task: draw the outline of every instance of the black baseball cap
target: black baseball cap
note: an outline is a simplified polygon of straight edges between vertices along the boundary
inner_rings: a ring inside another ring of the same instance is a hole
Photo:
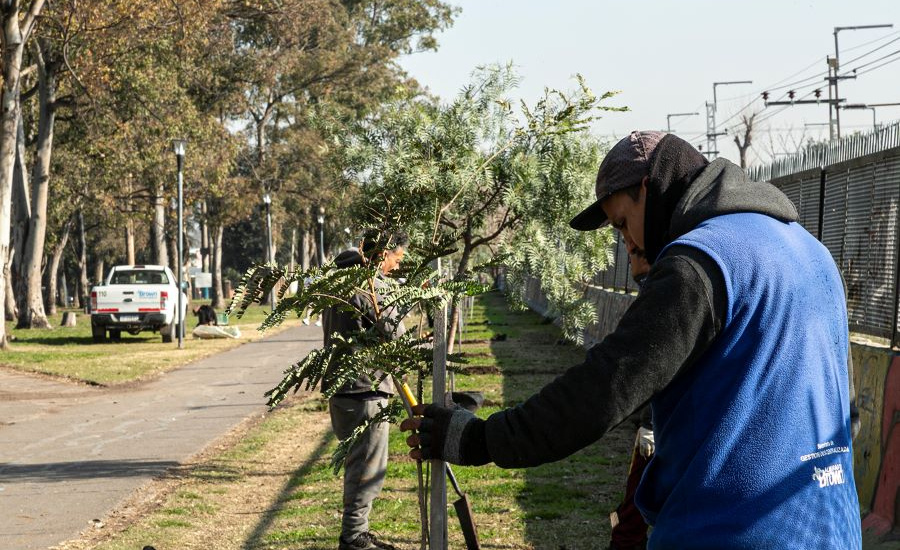
[[[601,206],[602,201],[617,192],[639,184],[650,172],[650,160],[657,145],[667,133],[655,131],[632,131],[630,135],[620,140],[606,155],[599,168],[595,188],[596,201],[572,219],[568,224],[574,229],[584,231],[596,230],[609,222]]]

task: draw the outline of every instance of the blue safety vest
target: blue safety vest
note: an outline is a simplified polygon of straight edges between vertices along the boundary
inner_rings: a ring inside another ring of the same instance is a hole
[[[728,296],[728,307],[721,332],[697,363],[682,372],[651,401],[657,452],[645,471],[635,502],[653,528],[649,549],[861,549],[860,513],[853,474],[848,386],[848,331],[843,284],[828,250],[797,223],[785,223],[758,213],[721,215],[704,222],[668,246],[687,245],[707,253],[723,272]]]

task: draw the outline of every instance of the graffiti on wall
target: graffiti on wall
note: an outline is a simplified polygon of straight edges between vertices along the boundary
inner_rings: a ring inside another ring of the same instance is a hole
[[[854,443],[854,471],[862,515],[868,514],[871,508],[881,468],[882,446],[881,429],[884,401],[884,381],[894,357],[885,349],[853,344],[852,349],[854,368],[854,382],[857,395],[857,404],[860,415],[860,431]]]
[[[854,443],[854,471],[863,519],[863,528],[867,533],[878,536],[888,533],[897,523],[897,502],[900,497],[900,357],[889,349],[853,344],[854,379],[861,424],[860,431]]]
[[[899,514],[898,503],[900,499],[900,357],[891,354],[888,368],[878,392],[878,387],[873,388],[874,393],[881,398],[881,415],[876,418],[878,425],[876,433],[870,436],[878,440],[880,451],[879,469],[869,512],[863,519],[863,530],[874,535],[883,535],[891,531],[896,526]]]

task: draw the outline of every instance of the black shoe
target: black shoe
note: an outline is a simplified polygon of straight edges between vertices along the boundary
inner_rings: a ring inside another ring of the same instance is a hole
[[[351,542],[347,542],[342,538],[339,539],[339,546],[338,550],[398,550],[397,547],[383,541],[379,541],[373,533],[366,532],[359,535]]]
[[[610,543],[608,550],[646,550],[647,540],[645,539],[644,541],[635,545],[625,546],[618,545]]]

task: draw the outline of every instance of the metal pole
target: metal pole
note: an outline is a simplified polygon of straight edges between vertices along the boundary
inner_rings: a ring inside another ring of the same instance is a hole
[[[724,135],[724,132],[717,132],[716,128],[717,94],[716,90],[717,86],[722,85],[752,84],[752,80],[744,80],[740,81],[726,81],[713,83],[713,102],[711,112],[707,103],[708,134],[708,144],[710,148],[708,152],[708,156],[710,160],[717,158],[718,154],[717,139],[717,135]]]
[[[831,59],[827,57],[828,71],[828,81],[829,85],[828,89],[829,97],[829,141],[833,141],[835,138],[834,115],[835,102],[833,101],[835,97],[833,94],[833,85],[836,79],[833,75],[833,63]]]
[[[875,25],[870,25],[834,27],[834,33],[835,55],[833,64],[834,72],[834,104],[836,135],[837,139],[841,139],[840,124],[840,97],[838,87],[838,83],[841,78],[839,75],[839,58],[838,33],[843,30],[858,30],[888,28],[893,28],[893,24],[879,24]]]
[[[836,27],[834,30],[835,55],[834,60],[834,88],[835,102],[834,107],[836,135],[837,139],[841,139],[840,122],[840,97],[838,89],[839,79],[839,66],[838,33],[840,29]]]
[[[671,124],[671,117],[683,117],[699,115],[699,112],[693,112],[689,113],[685,112],[686,113],[677,113],[667,114],[667,133],[672,133]]]
[[[319,232],[318,255],[319,265],[322,266],[325,264],[324,239],[324,220],[325,222],[324,213],[324,207],[320,206],[318,213],[317,220],[319,228]]]
[[[431,487],[429,520],[430,532],[430,550],[447,550],[447,507],[446,462],[438,460],[432,460],[431,469]],[[442,405],[446,405],[445,399],[446,391],[447,331],[447,307],[435,312],[433,350],[433,381],[432,402]],[[435,260],[438,277],[440,277],[440,259]]]
[[[178,226],[177,233],[177,266],[178,272],[177,276],[178,284],[178,309],[177,314],[178,322],[177,326],[178,334],[178,348],[183,349],[184,330],[183,305],[183,196],[183,155],[179,154],[177,156],[177,222]]]
[[[270,203],[268,200],[266,203],[267,229],[267,263],[274,263],[273,245],[272,236],[272,225]],[[277,304],[276,303],[275,290],[274,288],[269,292],[270,298],[270,306],[273,312]]]

